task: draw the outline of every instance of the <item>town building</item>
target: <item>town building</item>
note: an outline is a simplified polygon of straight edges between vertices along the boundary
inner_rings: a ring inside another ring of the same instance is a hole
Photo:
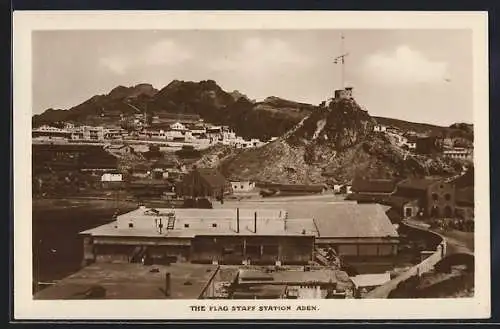
[[[325,248],[332,247],[340,257],[346,258],[367,257],[365,256],[380,257],[393,256],[397,254],[399,240],[399,236],[395,228],[392,224],[381,205],[377,204],[340,203],[329,207],[317,207],[311,211],[318,234],[317,235],[315,245]]]
[[[232,295],[232,299],[316,299],[347,298],[346,290],[352,290],[353,286],[345,272],[339,270],[320,268],[307,268],[285,269],[269,271],[254,269],[239,269],[237,279]]]
[[[81,233],[84,237],[84,262],[117,261],[134,262],[143,258],[185,262],[231,264],[306,264],[313,259],[315,229],[313,219],[288,219],[286,211],[276,209],[150,209],[142,207],[134,211],[118,216],[116,221]]]
[[[413,135],[410,135],[406,136],[406,141],[405,145],[409,148],[408,149],[413,151],[416,150],[417,138],[418,140],[417,136]]]
[[[352,193],[356,195],[391,195],[395,191],[396,187],[396,181],[392,179],[384,179],[364,178],[358,177],[353,180],[352,189]]]
[[[411,178],[403,181],[399,182],[396,191],[394,195],[407,198],[409,199],[418,200],[418,207],[423,216],[428,217],[453,217],[455,212],[455,188],[453,184],[445,182],[441,179],[425,178]],[[405,215],[408,210],[405,210]]]
[[[248,192],[253,191],[256,187],[256,183],[251,181],[231,181],[231,185],[232,187],[233,193],[244,192]]]
[[[259,182],[255,185],[260,188],[272,190],[277,192],[278,194],[295,195],[320,194],[326,192],[328,188],[325,184],[283,184],[271,183]]]
[[[151,170],[149,166],[145,164],[141,163],[134,165],[130,170],[132,177],[139,178],[145,178],[150,176]]]
[[[384,125],[380,124],[376,124],[373,128],[374,132],[386,132],[387,127]]]
[[[207,197],[220,200],[226,195],[232,193],[232,189],[231,184],[218,170],[210,168],[196,168],[186,175],[184,176],[183,181],[178,185],[177,192],[182,196],[189,196],[194,198],[201,197]]]
[[[416,139],[416,143],[415,152],[419,154],[423,154],[428,155],[430,154],[441,153],[443,149],[443,140],[441,137],[437,136],[428,136],[424,137],[419,137]]]
[[[387,273],[366,274],[362,274],[351,277],[351,279],[354,285],[354,296],[357,298],[364,298],[366,294],[377,287],[383,285],[391,280],[390,273],[386,272]]]
[[[453,148],[444,150],[443,153],[444,156],[456,159],[471,160],[473,159],[473,149],[471,148],[466,148],[453,147]]]
[[[461,218],[467,220],[474,220],[474,209],[475,205],[474,190],[474,186],[467,186],[469,187],[464,187],[456,190],[456,207],[455,209],[456,217]]]
[[[170,177],[170,174],[179,174],[181,171],[180,164],[175,160],[173,159],[161,158],[155,162],[152,166],[152,171],[154,175],[154,178],[162,178],[166,179],[166,178]]]
[[[159,198],[165,193],[170,193],[174,190],[174,186],[169,182],[161,178],[157,180],[154,176],[149,179],[144,179],[134,180],[129,182],[126,187],[128,191],[137,198],[142,199],[155,198]]]
[[[186,126],[179,122],[177,122],[175,123],[171,125],[170,124],[170,129],[174,130],[175,131],[184,131],[186,130]]]
[[[71,132],[67,129],[62,129],[45,125],[39,127],[32,130],[32,138],[38,140],[52,141],[53,140],[62,141],[66,141],[71,139]]]
[[[101,177],[101,182],[119,182],[123,181],[123,175],[120,173],[104,173]]]

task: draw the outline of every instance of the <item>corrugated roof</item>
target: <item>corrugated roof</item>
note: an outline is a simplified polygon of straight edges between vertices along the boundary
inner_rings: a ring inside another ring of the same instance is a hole
[[[351,277],[351,279],[356,287],[373,287],[382,285],[386,283],[391,280],[390,275],[390,273],[382,273],[380,274],[367,274],[357,275],[353,277]]]
[[[396,184],[395,180],[387,179],[366,179],[358,178],[353,181],[352,190],[353,192],[364,193],[362,192],[375,193],[391,193],[395,190]]]
[[[319,237],[351,238],[378,237],[397,237],[398,234],[381,206],[377,204],[349,204],[339,204],[331,206],[327,214],[320,217],[314,217],[314,221],[318,230]]]

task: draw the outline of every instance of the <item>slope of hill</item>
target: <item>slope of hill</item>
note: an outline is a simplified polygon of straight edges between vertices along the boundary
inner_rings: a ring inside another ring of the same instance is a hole
[[[460,171],[461,165],[458,161],[440,157],[427,157],[410,155],[405,151],[391,143],[385,136],[373,133],[373,125],[377,122],[352,99],[332,101],[328,107],[319,109],[303,120],[293,129],[279,139],[260,148],[247,150],[224,158],[219,167],[224,174],[232,179],[246,179],[284,183],[297,183],[304,184],[334,181],[339,182],[348,182],[359,174],[369,177],[400,177],[434,175],[454,175]]]
[[[33,116],[32,123],[35,127],[44,124],[51,124],[64,121],[86,124],[100,124],[113,123],[118,124],[120,114],[130,114],[138,112],[132,107],[126,104],[129,103],[141,109],[159,92],[151,85],[147,84],[141,84],[131,87],[118,86],[105,95],[97,95],[78,105],[67,110],[57,110],[51,109],[47,110],[41,114]]]
[[[261,102],[253,102],[239,92],[227,93],[212,80],[196,82],[174,80],[159,91],[155,89],[150,85],[142,84],[132,87],[117,86],[108,94],[94,96],[82,103],[68,110],[60,110],[48,109],[42,114],[33,116],[32,121],[33,125],[37,126],[65,121],[84,124],[118,124],[120,115],[128,115],[146,110],[151,114],[173,113],[180,114],[197,114],[207,122],[228,125],[240,135],[246,138],[256,138],[267,139],[274,136],[280,136],[295,125],[316,107],[312,105],[299,103],[275,97],[271,97]]]

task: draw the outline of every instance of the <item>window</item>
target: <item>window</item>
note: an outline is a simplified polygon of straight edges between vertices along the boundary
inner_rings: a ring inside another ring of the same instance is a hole
[[[240,185],[240,188],[243,189],[245,187],[242,185]]]
[[[189,224],[184,224],[185,229],[186,228],[189,228]]]
[[[214,222],[212,225],[213,228],[216,228],[217,226],[216,222],[215,224]]]
[[[406,208],[405,211],[405,216],[408,217],[412,217],[413,215],[412,208]]]
[[[133,223],[129,223],[128,226],[129,228],[133,228],[134,224],[133,226]]]
[[[448,201],[450,201],[451,197],[452,196],[448,193],[446,194],[445,195],[445,199]]]

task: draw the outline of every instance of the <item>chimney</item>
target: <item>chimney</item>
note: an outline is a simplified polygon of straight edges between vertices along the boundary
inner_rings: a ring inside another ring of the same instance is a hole
[[[257,212],[254,212],[254,233],[257,233]]]
[[[165,296],[168,297],[169,297],[171,293],[170,288],[171,290],[171,276],[169,272],[166,272],[165,275]]]
[[[239,208],[237,208],[237,213],[236,217],[237,215],[236,220],[237,221],[236,224],[237,224],[236,229],[236,233],[239,233],[240,229],[239,212]]]

